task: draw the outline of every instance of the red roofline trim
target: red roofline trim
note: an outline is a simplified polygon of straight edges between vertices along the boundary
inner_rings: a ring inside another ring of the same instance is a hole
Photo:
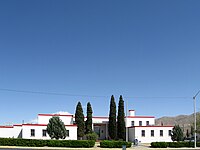
[[[38,114],[38,116],[68,116],[73,117],[73,115],[68,115],[56,114]]]
[[[0,126],[0,128],[13,128],[13,126]]]
[[[99,116],[98,118],[98,116],[94,117],[96,116],[92,117],[92,118],[99,119],[108,119],[110,117],[103,117]]]
[[[24,126],[47,126],[47,124],[21,124]],[[67,126],[78,126],[75,124],[71,125],[64,125]]]
[[[129,127],[127,128],[131,128],[144,127],[175,127],[173,126],[131,126],[133,127]]]
[[[15,126],[22,126],[22,124],[14,124],[16,125],[12,125]]]
[[[128,118],[156,118],[153,116],[128,116]],[[126,116],[125,117],[126,119]]]

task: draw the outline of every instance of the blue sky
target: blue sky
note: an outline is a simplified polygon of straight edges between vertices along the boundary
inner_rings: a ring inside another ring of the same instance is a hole
[[[137,115],[149,115],[158,117],[165,116],[173,116],[181,114],[189,114],[193,113],[193,104],[192,97],[200,88],[200,5],[200,1],[174,0],[152,0],[118,1],[114,0],[106,1],[59,1],[53,0],[35,1],[18,0],[20,1],[8,0],[0,1],[0,89],[8,89],[72,94],[75,96],[35,94],[12,92],[0,90],[0,124],[13,123],[20,123],[24,120],[27,121],[36,117],[38,113],[52,113],[60,111],[66,111],[74,114],[77,102],[81,101],[85,111],[86,102],[91,102],[95,117],[108,115],[110,97],[113,93],[118,104],[119,95],[123,95],[125,101],[128,101],[128,105],[129,109],[135,109]],[[197,110],[200,111],[200,95],[197,99]]]

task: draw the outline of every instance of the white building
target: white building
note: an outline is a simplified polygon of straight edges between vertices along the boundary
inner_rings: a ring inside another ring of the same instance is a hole
[[[9,126],[0,126],[0,137],[15,138],[36,139],[50,139],[50,138],[47,133],[46,128],[50,118],[54,116],[59,116],[60,118],[64,123],[67,130],[67,135],[66,140],[76,140],[77,138],[77,127],[74,123],[74,116],[72,115],[50,114],[38,114],[38,123],[36,124],[24,124]],[[128,129],[128,139],[129,141],[133,141],[136,139],[142,143],[149,143],[159,141],[163,141],[170,142],[171,140],[171,133],[173,126],[155,126],[155,117],[151,116],[136,116],[134,110],[129,110],[129,115],[125,117],[126,126]],[[92,122],[93,120],[93,129],[99,136],[99,140],[108,139],[109,139],[108,130],[108,122],[109,118],[107,117],[93,117]]]

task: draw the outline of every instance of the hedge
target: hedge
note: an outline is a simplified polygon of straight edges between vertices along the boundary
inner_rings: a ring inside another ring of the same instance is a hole
[[[17,146],[34,147],[42,147],[46,146],[51,147],[65,147],[84,148],[94,147],[95,143],[95,141],[91,140],[43,140],[27,139],[23,139],[7,138],[0,138],[0,146]]]
[[[194,142],[152,142],[151,145],[152,148],[168,148],[166,147],[174,148],[189,147],[194,147]],[[200,147],[200,143],[198,141],[197,146],[198,147]]]
[[[131,147],[131,142],[119,141],[113,141],[105,140],[100,142],[100,147],[105,148],[122,148],[122,145],[126,145],[126,147]]]

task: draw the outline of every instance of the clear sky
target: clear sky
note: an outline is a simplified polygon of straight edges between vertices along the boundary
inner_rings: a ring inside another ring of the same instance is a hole
[[[123,1],[111,0],[107,1],[99,0],[72,1],[60,0],[28,0],[2,0],[0,3],[0,103],[0,124],[26,122],[36,117],[38,113],[52,113],[60,111],[66,111],[73,114],[78,101],[81,101],[85,111],[86,102],[91,102],[93,110],[95,116],[108,116],[110,97],[113,93],[115,97],[116,103],[118,103],[119,95],[123,95],[125,101],[128,101],[128,105],[129,109],[135,109],[137,115],[147,115],[159,117],[164,116],[175,116],[181,114],[189,114],[193,113],[193,102],[192,98],[200,88],[200,1],[196,0],[131,0]],[[55,95],[12,92],[1,90],[6,89],[72,94],[71,96],[67,95]],[[200,111],[200,94],[197,98],[197,110]]]

